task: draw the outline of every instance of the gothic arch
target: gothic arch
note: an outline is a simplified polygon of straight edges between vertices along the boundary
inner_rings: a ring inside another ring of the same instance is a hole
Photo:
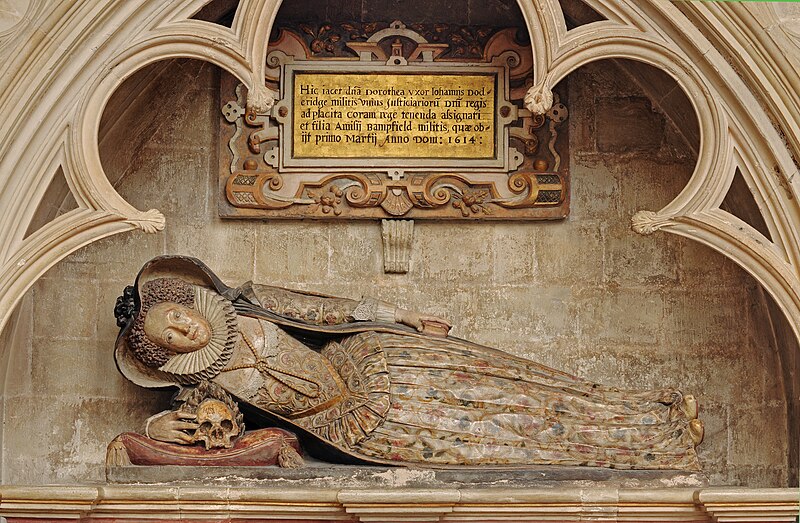
[[[126,77],[148,64],[165,58],[188,57],[212,62],[236,75],[250,90],[249,108],[267,110],[274,100],[262,83],[267,36],[280,4],[279,0],[242,0],[231,28],[190,19],[208,1],[194,0],[167,3],[151,0],[125,2],[35,3],[13,28],[0,35],[0,55],[3,59],[0,109],[7,117],[2,124],[3,143],[0,147],[0,207],[5,211],[0,219],[0,329],[24,293],[49,268],[78,248],[105,237],[137,229],[154,234],[166,225],[160,211],[134,209],[117,194],[101,168],[97,145],[98,128],[105,102]],[[550,87],[579,66],[601,58],[616,57],[642,61],[668,72],[687,93],[697,112],[701,129],[700,159],[691,180],[677,198],[661,210],[642,210],[633,217],[634,230],[646,235],[660,229],[694,239],[723,253],[750,272],[773,296],[796,330],[800,324],[800,219],[794,152],[800,147],[800,102],[796,94],[797,75],[782,58],[776,41],[755,37],[755,19],[744,6],[636,2],[632,0],[592,0],[586,3],[608,19],[567,31],[557,0],[519,1],[534,44],[535,75],[530,107],[547,103]],[[743,174],[769,226],[772,242],[748,224],[719,208],[738,167]],[[34,213],[52,177],[61,169],[78,206],[26,237]]]

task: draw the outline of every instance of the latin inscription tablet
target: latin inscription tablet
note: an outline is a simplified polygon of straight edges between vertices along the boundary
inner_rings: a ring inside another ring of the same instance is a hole
[[[495,75],[455,74],[418,74],[386,73],[382,74],[296,73],[294,80],[294,114],[292,119],[293,157],[298,158],[453,158],[488,159],[496,156],[495,108]]]
[[[265,63],[264,84],[274,94],[274,106],[264,102],[262,92],[253,104],[246,84],[231,75],[222,75],[220,146],[220,215],[235,218],[381,219],[385,218],[475,220],[531,220],[564,218],[569,208],[568,174],[569,168],[566,84],[554,88],[555,103],[546,114],[532,114],[524,105],[525,94],[534,81],[533,54],[530,41],[520,41],[517,28],[458,27],[447,24],[410,24],[397,21],[369,23],[356,22],[289,25],[274,31]]]

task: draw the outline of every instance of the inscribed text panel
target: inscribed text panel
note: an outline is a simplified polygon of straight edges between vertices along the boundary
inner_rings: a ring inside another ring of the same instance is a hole
[[[496,157],[495,106],[496,76],[487,74],[358,74],[296,73],[294,79],[293,157],[298,158],[437,158],[490,159]]]

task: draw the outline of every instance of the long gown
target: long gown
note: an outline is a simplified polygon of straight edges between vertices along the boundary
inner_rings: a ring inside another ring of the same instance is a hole
[[[354,319],[360,302],[302,294],[273,287],[253,285],[243,291],[252,306],[240,308],[239,325],[240,338],[230,362],[214,380],[234,396],[297,427],[346,454],[377,463],[423,464],[429,466],[518,466],[544,464],[577,465],[622,468],[699,470],[696,449],[688,428],[689,420],[680,407],[683,395],[677,390],[629,391],[605,387],[506,353],[455,338],[436,338],[394,328],[381,329],[367,322],[362,329]],[[329,334],[313,349],[314,332],[307,333],[297,324],[347,326],[346,332]],[[295,327],[277,324],[269,318],[289,318]]]

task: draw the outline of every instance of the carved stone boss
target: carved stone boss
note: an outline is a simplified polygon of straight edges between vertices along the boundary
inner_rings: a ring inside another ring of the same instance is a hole
[[[567,113],[563,92],[556,91],[557,101],[545,116],[533,115],[521,105],[531,81],[531,49],[516,42],[514,29],[471,30],[439,24],[407,26],[398,21],[387,24],[346,24],[284,29],[270,46],[266,84],[280,93],[277,101],[269,110],[246,112],[247,92],[232,76],[222,78],[221,187],[220,215],[239,218],[478,219],[555,219],[567,216],[569,203]]]

